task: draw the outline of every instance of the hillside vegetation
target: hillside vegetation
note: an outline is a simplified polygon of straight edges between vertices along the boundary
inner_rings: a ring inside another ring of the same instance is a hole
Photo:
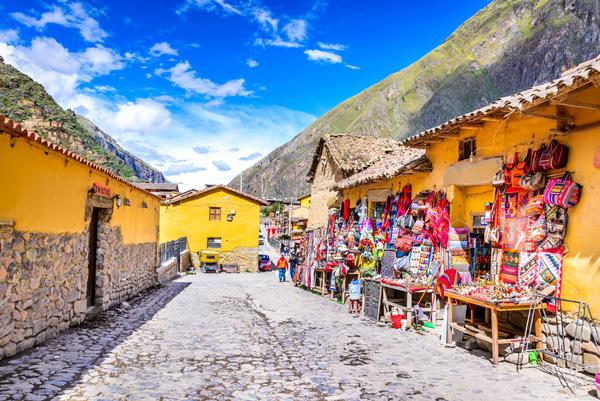
[[[306,177],[313,150],[319,138],[326,134],[341,133],[389,137],[401,139],[437,125],[449,119],[483,106],[501,97],[559,77],[563,66],[575,65],[600,54],[600,0],[496,0],[465,22],[442,44],[411,65],[377,83],[343,102],[324,115],[286,144],[276,149],[243,173],[244,189],[255,195],[274,196],[298,196],[309,191]],[[229,184],[238,187],[239,175]]]

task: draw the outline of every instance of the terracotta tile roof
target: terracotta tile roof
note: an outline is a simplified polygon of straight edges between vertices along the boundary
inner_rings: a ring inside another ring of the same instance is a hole
[[[345,177],[363,170],[379,160],[382,154],[395,150],[398,146],[398,142],[392,139],[369,136],[336,134],[334,135],[327,135],[320,139],[314,153],[311,167],[307,175],[309,182],[312,182],[324,149],[328,150],[334,162],[342,172]]]
[[[46,140],[36,133],[25,128],[20,124],[3,115],[0,115],[0,132],[4,132],[16,137],[21,137],[28,141],[36,143],[50,150],[63,155],[106,175],[127,185],[135,188],[154,198],[159,198],[159,197],[145,190],[138,187],[132,183],[110,170],[90,161],[63,147]]]
[[[176,183],[164,182],[160,183],[156,183],[148,182],[150,183],[143,182],[145,183],[134,183],[136,187],[149,191],[179,191],[178,184]]]
[[[178,203],[192,199],[209,193],[218,190],[223,190],[228,191],[242,197],[259,204],[263,206],[267,206],[269,204],[264,200],[259,198],[243,192],[232,188],[225,185],[213,185],[201,190],[189,190],[184,193],[163,201],[162,204],[166,205],[170,205]]]
[[[458,128],[463,124],[480,122],[482,117],[493,116],[504,117],[512,113],[522,111],[550,100],[555,97],[565,94],[572,90],[591,85],[598,85],[600,81],[600,55],[564,72],[558,79],[535,86],[529,89],[500,99],[481,108],[454,118],[440,125],[417,134],[401,141],[401,145],[414,146]]]
[[[389,179],[399,175],[412,173],[422,171],[431,171],[432,167],[431,162],[426,158],[424,150],[401,146],[392,152],[385,154],[375,163],[366,169],[343,180],[336,184],[336,189],[342,189],[351,188],[360,185]]]

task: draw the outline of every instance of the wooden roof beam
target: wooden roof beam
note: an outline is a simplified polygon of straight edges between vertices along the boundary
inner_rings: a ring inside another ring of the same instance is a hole
[[[572,117],[565,115],[554,115],[536,112],[531,111],[527,110],[522,110],[521,115],[529,117],[540,118],[561,121],[573,124],[574,120]]]
[[[571,100],[552,100],[551,103],[555,105],[558,105],[566,107],[579,108],[587,109],[600,110],[600,104],[596,104],[592,103],[582,102]]]
[[[505,118],[500,116],[485,116],[480,118],[482,121],[489,122],[501,122],[505,120]]]

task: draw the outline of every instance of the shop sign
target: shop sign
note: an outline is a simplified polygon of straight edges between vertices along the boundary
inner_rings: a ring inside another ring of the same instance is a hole
[[[98,183],[94,183],[93,185],[92,192],[94,194],[101,197],[110,199],[112,195],[112,191],[111,191],[110,187]]]

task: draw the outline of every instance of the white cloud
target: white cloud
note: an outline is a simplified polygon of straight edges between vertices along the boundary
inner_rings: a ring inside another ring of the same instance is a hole
[[[71,52],[53,38],[39,37],[32,40],[30,46],[15,46],[0,42],[0,53],[6,61],[42,84],[55,99],[64,107],[72,107],[71,101],[77,96],[80,84],[91,82],[95,77],[106,75],[115,70],[122,69],[125,65],[117,52],[99,45],[85,49],[81,52]]]
[[[255,60],[250,58],[246,60],[246,65],[251,68],[254,68],[258,66],[260,64]]]
[[[21,12],[17,12],[10,14],[14,19],[24,25],[42,31],[48,24],[54,24],[79,30],[82,37],[89,42],[102,42],[109,34],[101,28],[97,20],[91,17],[81,2],[74,2],[67,5],[66,8],[56,5],[51,8],[51,10],[40,14],[38,17],[27,15]]]
[[[233,14],[242,15],[242,11],[233,5],[229,3],[224,0],[186,0],[183,4],[176,9],[176,14],[182,14],[188,11],[193,8],[197,8],[206,11],[219,11],[225,14]]]
[[[122,58],[116,51],[99,45],[88,48],[82,53],[82,61],[86,68],[95,75],[106,75],[112,71],[122,69],[124,65]]]
[[[325,51],[316,49],[311,49],[309,50],[305,50],[304,52],[308,57],[309,60],[315,61],[319,61],[329,63],[341,63],[343,58],[339,55],[332,52]]]
[[[332,43],[317,42],[317,45],[322,49],[326,50],[339,51],[343,51],[347,49],[347,46],[342,44]]]
[[[253,10],[252,14],[263,30],[265,31],[274,33],[278,31],[278,27],[279,21],[278,19],[273,17],[270,11],[262,8],[257,9]]]
[[[306,20],[302,19],[293,19],[287,24],[283,27],[283,30],[286,34],[289,40],[293,42],[302,42],[306,38],[307,34],[307,24]]]
[[[217,84],[206,78],[202,78],[198,77],[188,61],[184,61],[177,64],[169,69],[156,69],[155,72],[158,76],[166,75],[173,84],[191,93],[204,95],[208,97],[221,98],[233,96],[248,96],[253,93],[244,87],[245,79],[238,79],[230,80],[222,84]]]
[[[282,39],[278,36],[273,39],[269,39],[257,38],[254,43],[255,45],[263,47],[270,46],[278,47],[293,48],[298,48],[303,46],[296,42],[287,41]]]
[[[162,55],[170,55],[177,56],[178,54],[177,50],[173,49],[168,42],[160,42],[160,43],[156,43],[149,49],[149,53],[153,56],[158,57]]]
[[[7,43],[12,43],[17,41],[19,37],[18,31],[14,29],[8,29],[6,30],[0,30],[0,42]]]
[[[172,122],[171,113],[163,104],[151,99],[139,99],[134,102],[128,102],[117,105],[118,109],[114,116],[114,126],[118,131],[130,133],[129,137],[139,134],[141,136],[148,132],[156,132],[168,128]]]
[[[346,67],[352,70],[360,70],[360,67],[358,66],[353,65],[349,64],[345,64],[345,68]]]

